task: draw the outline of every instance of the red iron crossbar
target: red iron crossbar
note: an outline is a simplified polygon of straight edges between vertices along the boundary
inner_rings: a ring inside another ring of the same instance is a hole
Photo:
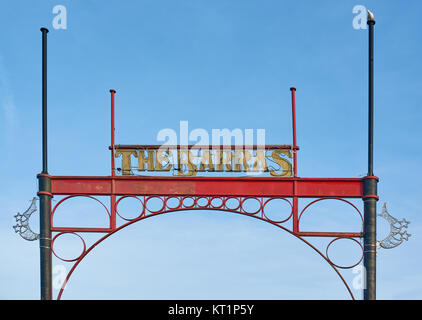
[[[176,195],[232,196],[294,197],[307,198],[333,197],[348,198],[363,198],[363,178],[275,178],[253,177],[175,177],[105,176],[51,176],[51,194],[56,195],[124,195],[163,195],[167,196]]]

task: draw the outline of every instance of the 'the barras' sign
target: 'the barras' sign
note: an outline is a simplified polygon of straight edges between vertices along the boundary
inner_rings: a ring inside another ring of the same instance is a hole
[[[269,173],[272,177],[288,177],[292,176],[292,166],[291,161],[292,155],[290,146],[267,146],[263,147],[251,146],[208,146],[204,147],[198,146],[127,146],[119,145],[114,147],[114,157],[121,160],[121,168],[117,169],[124,175],[134,175],[133,170],[155,172],[171,172],[179,176],[195,176],[199,173],[204,172],[229,173],[238,173],[242,172],[253,175]]]

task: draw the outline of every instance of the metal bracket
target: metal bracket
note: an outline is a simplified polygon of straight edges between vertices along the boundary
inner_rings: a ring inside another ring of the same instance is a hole
[[[38,210],[37,209],[36,202],[38,197],[34,197],[29,208],[22,214],[18,213],[14,216],[16,220],[17,224],[13,226],[13,228],[20,236],[26,240],[31,241],[37,240],[39,236],[39,234],[33,232],[30,227],[29,225],[29,221],[31,214]]]
[[[387,210],[386,203],[384,203],[381,211],[378,215],[386,220],[390,225],[390,233],[386,238],[381,241],[377,241],[377,245],[385,249],[391,249],[396,247],[400,245],[404,240],[408,241],[408,240],[411,235],[407,233],[407,229],[410,222],[405,219],[398,220],[390,215]]]

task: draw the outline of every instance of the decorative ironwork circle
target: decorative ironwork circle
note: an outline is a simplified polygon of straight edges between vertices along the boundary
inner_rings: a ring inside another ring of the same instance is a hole
[[[156,196],[149,196],[151,197],[147,197],[145,201],[145,207],[150,213],[155,214],[163,212],[165,208],[166,204],[163,198],[164,197]],[[149,201],[153,199],[158,199],[160,200],[162,204],[160,209],[156,210],[151,210],[151,208],[148,208]]]
[[[255,197],[246,197],[240,200],[240,205],[243,212],[250,215],[254,215],[258,213],[262,210],[263,210],[263,206],[261,200]],[[256,201],[258,204],[258,209],[254,211],[249,211],[246,209],[245,208],[245,204],[246,204],[249,199],[249,202],[254,201]]]
[[[363,224],[364,220],[362,214],[358,208],[351,202],[345,199],[337,197],[323,197],[312,201],[305,206],[299,215],[298,220],[299,223],[305,211],[312,205],[320,201],[329,200],[336,200],[341,201],[348,204],[354,208],[359,215],[362,222]]]
[[[210,206],[211,200],[211,198],[204,196],[200,196],[195,199],[195,202],[198,208],[202,209],[206,209]],[[201,204],[200,202],[202,198],[203,199],[207,202],[205,204]]]
[[[326,257],[329,262],[330,263],[334,266],[341,269],[350,269],[360,264],[364,257],[364,250],[362,244],[357,240],[353,238],[345,237],[338,237],[329,242],[331,243],[329,243],[327,246],[326,251]],[[328,254],[329,247],[336,241],[341,240],[343,239],[350,240],[352,240],[357,243],[360,247],[362,251],[362,253],[361,257],[358,262],[350,266],[341,266],[334,263],[333,262],[330,258]]]
[[[222,198],[220,197],[213,196],[215,197],[211,197],[210,203],[210,207],[213,209],[219,209],[223,208],[224,202]],[[214,201],[218,201],[220,202],[219,204],[215,204]]]
[[[292,203],[288,200],[280,197],[281,198],[270,198],[266,200],[263,204],[262,209],[263,217],[269,221],[273,223],[279,223],[277,224],[283,223],[287,221],[292,217],[293,213],[293,207]],[[291,208],[290,214],[286,219],[278,221],[277,220],[273,220],[266,215],[265,212],[265,207],[271,200],[283,200],[289,204]]]
[[[53,221],[57,208],[65,201],[69,199],[79,197],[92,199],[101,204],[106,211],[110,220],[111,216],[111,214],[109,210],[105,204],[101,201],[95,197],[93,196],[81,194],[72,194],[74,195],[67,196],[62,199],[56,204],[51,212],[51,221]]]
[[[186,209],[190,209],[194,208],[194,207],[196,203],[195,202],[195,197],[193,196],[186,196],[182,198],[182,208]],[[187,205],[186,200],[191,200],[192,202],[192,204],[188,204]]]
[[[182,204],[182,199],[179,197],[173,196],[165,199],[165,206],[166,210],[170,211],[172,210],[176,210],[180,208],[181,208]],[[178,202],[177,205],[173,205],[168,202],[171,202],[172,200],[174,199]]]
[[[61,260],[67,262],[74,262],[80,259],[86,251],[86,244],[83,238],[78,234],[74,232],[61,232],[54,236],[51,243],[51,250],[56,257]],[[59,256],[54,250],[54,244],[56,239],[65,234],[71,234],[75,235],[81,239],[83,245],[83,249],[80,255],[73,259],[65,259]]]
[[[237,197],[228,197],[223,200],[225,208],[231,211],[238,211],[241,206],[241,202],[239,198]],[[229,203],[228,205],[228,202],[233,199],[235,201],[237,201],[237,206],[235,207],[231,207]]]
[[[117,215],[122,219],[126,221],[132,221],[139,218],[140,217],[145,213],[145,206],[143,202],[139,197],[135,196],[127,195],[129,196],[123,196],[118,199],[115,204],[115,210]],[[133,218],[128,218],[124,217],[119,213],[118,208],[120,201],[125,199],[127,198],[134,198],[138,200],[141,204],[142,205],[142,209],[141,214]]]

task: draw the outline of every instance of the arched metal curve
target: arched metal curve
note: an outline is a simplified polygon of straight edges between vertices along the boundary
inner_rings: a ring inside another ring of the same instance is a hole
[[[79,194],[75,194],[73,195],[67,196],[62,199],[56,204],[51,212],[50,218],[51,224],[52,226],[55,213],[58,207],[65,201],[72,198],[78,197],[82,197],[92,199],[101,204],[107,212],[109,220],[111,217],[111,215],[109,210],[105,204],[101,201],[95,197],[90,195]]]
[[[305,206],[300,213],[298,219],[298,224],[300,224],[300,222],[301,218],[304,213],[309,207],[317,202],[325,200],[338,200],[346,203],[350,205],[356,210],[359,215],[363,226],[364,219],[362,214],[358,208],[354,204],[349,201],[339,197],[322,197],[324,198],[319,198],[317,199],[312,201]]]
[[[142,215],[116,228],[116,229],[102,237],[93,244],[86,250],[85,250],[74,264],[68,273],[62,285],[57,297],[57,301],[61,299],[63,292],[72,274],[81,261],[99,244],[112,235],[123,229],[128,226],[134,223],[151,217],[156,216],[163,214],[168,212],[160,212],[148,215]],[[262,221],[267,222],[282,229],[287,232],[299,239],[310,247],[322,257],[337,274],[343,283],[352,299],[355,300],[354,296],[350,288],[345,280],[341,274],[337,269],[335,265],[319,250],[309,242],[297,234],[275,222],[263,218],[258,216],[234,211],[218,209],[213,209],[216,210],[225,211],[240,214],[258,219]],[[209,210],[211,209],[197,208],[193,208],[189,210]],[[188,210],[186,209],[178,209],[176,210],[170,210],[169,212]]]

